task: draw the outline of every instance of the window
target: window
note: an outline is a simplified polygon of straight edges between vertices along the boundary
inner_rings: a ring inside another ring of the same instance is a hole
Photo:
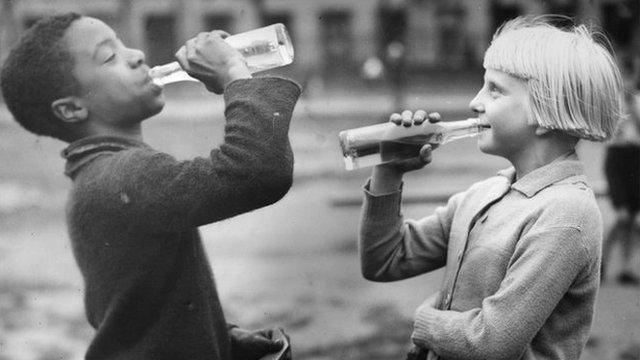
[[[287,13],[266,13],[263,20],[265,26],[277,23],[282,23],[287,29],[292,39],[294,39],[294,35],[293,33],[291,15]],[[295,46],[295,40],[293,40],[294,44]]]
[[[350,13],[343,11],[332,10],[323,12],[319,18],[321,29],[321,39],[325,62],[324,64],[327,75],[333,75],[340,76],[350,71],[352,67],[353,42],[352,23],[352,17]]]
[[[148,63],[152,66],[173,61],[174,61],[174,55],[177,50],[176,27],[176,21],[173,15],[168,14],[166,15],[151,15],[146,18],[145,25],[145,32]]]
[[[209,14],[205,15],[204,20],[204,31],[219,30],[223,30],[233,35],[237,31],[234,27],[233,20],[232,16],[228,14],[216,13],[214,14]]]

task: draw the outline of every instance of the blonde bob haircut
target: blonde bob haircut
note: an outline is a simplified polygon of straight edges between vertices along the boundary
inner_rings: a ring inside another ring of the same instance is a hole
[[[529,120],[543,128],[563,131],[576,137],[596,141],[603,141],[611,137],[622,114],[622,104],[623,84],[620,72],[612,55],[605,47],[608,43],[604,35],[591,31],[584,24],[562,29],[551,24],[557,16],[544,15],[536,17],[519,17],[505,23],[496,32],[484,58],[483,68],[502,71],[523,80],[528,91]]]

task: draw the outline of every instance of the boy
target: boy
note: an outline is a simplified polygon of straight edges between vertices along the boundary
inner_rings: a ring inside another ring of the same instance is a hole
[[[187,42],[176,56],[185,70],[219,95],[224,91],[226,123],[224,143],[207,157],[180,162],[142,143],[141,122],[162,110],[164,103],[162,88],[152,82],[143,52],[125,46],[107,25],[96,19],[71,13],[43,19],[28,31],[7,59],[1,74],[2,91],[9,109],[20,124],[37,135],[52,136],[71,144],[62,152],[67,161],[65,171],[73,183],[67,206],[67,221],[74,254],[84,279],[86,315],[97,332],[86,354],[86,359],[208,359],[257,359],[280,348],[282,344],[270,339],[271,331],[248,332],[226,324],[209,265],[197,227],[274,203],[286,193],[291,185],[293,157],[287,135],[290,118],[301,89],[294,83],[280,78],[252,79],[241,54],[224,43],[224,32],[202,33]]]
[[[469,105],[482,123],[477,145],[482,152],[507,158],[513,166],[493,177],[473,185],[466,191],[455,195],[432,215],[419,220],[404,220],[400,212],[402,174],[421,167],[430,161],[430,146],[423,147],[418,158],[375,167],[367,185],[360,232],[360,253],[364,278],[376,281],[393,281],[425,273],[445,266],[445,272],[441,290],[424,302],[415,312],[412,340],[431,359],[578,359],[588,337],[599,280],[602,227],[599,210],[574,150],[578,139],[603,140],[610,136],[620,115],[621,77],[610,54],[595,41],[584,25],[564,30],[551,25],[548,17],[514,19],[498,30],[485,56],[484,85]],[[439,119],[422,111],[405,111],[402,115],[394,114],[390,120],[406,126]]]

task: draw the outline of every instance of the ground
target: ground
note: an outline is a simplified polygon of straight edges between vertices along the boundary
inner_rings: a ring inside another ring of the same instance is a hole
[[[291,133],[296,159],[294,186],[285,198],[273,206],[201,228],[228,319],[248,329],[274,325],[283,327],[291,334],[295,359],[403,359],[408,346],[413,311],[425,297],[437,290],[442,275],[438,272],[394,283],[375,283],[364,280],[360,274],[356,245],[356,235],[361,187],[368,174],[368,169],[349,172],[343,170],[337,140],[337,131],[381,121],[393,106],[385,93],[371,93],[355,97],[347,92],[321,98],[306,98],[298,105]],[[5,110],[0,110],[0,310],[0,360],[26,360],[81,359],[93,332],[86,322],[82,305],[82,281],[74,263],[64,226],[63,207],[69,182],[62,174],[63,162],[58,154],[64,145],[58,141],[31,136],[10,121]],[[170,96],[165,112],[145,125],[146,141],[182,159],[204,154],[222,139],[221,101],[201,98],[191,101]],[[609,280],[601,288],[591,339],[582,359],[640,359],[640,289],[622,287]],[[439,148],[430,167],[406,178],[406,198],[419,200],[434,194],[445,194],[460,190],[506,166],[503,160],[478,153],[472,140],[464,140]],[[418,106],[443,110],[446,119],[470,116],[463,108],[469,93],[427,96],[408,94],[407,103],[413,108]],[[601,171],[603,146],[586,142],[579,150],[595,189],[604,190]],[[438,203],[408,201],[403,210],[410,218],[430,213]],[[612,212],[605,196],[599,201],[606,227],[612,223]],[[614,276],[616,271],[614,263],[610,272]]]

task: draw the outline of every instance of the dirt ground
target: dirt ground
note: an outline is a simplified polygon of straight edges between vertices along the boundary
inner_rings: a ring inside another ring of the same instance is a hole
[[[283,200],[270,207],[201,228],[228,320],[247,328],[281,325],[291,334],[295,359],[403,359],[408,346],[413,311],[425,297],[437,290],[442,274],[437,272],[398,282],[381,284],[366,281],[360,276],[356,245],[356,230],[359,213],[358,206],[336,206],[337,200],[358,199],[369,170],[343,171],[337,140],[337,131],[371,122],[372,116],[333,108],[333,116],[319,116],[315,109],[331,108],[331,104],[303,103],[299,108],[291,133],[296,159],[294,187]],[[74,263],[64,227],[63,208],[68,182],[62,174],[63,163],[58,154],[64,144],[50,139],[36,139],[11,122],[0,120],[0,289],[0,360],[26,360],[81,359],[93,332],[85,321],[82,304],[82,281]],[[640,289],[620,287],[611,279],[601,288],[591,339],[582,359],[640,359]],[[507,165],[503,160],[478,153],[472,140],[465,140],[438,149],[429,168],[406,179],[406,197],[461,190]],[[200,115],[180,120],[183,108],[170,104],[165,114],[145,125],[146,140],[154,146],[183,158],[206,154],[209,148],[221,140],[220,103],[202,105]],[[595,189],[603,189],[601,167],[603,147],[586,142],[579,150]],[[430,213],[437,203],[417,203],[404,206],[406,216],[415,217]],[[612,212],[605,197],[599,199],[606,227],[612,223]],[[614,277],[616,270],[614,263],[610,272]],[[464,115],[452,112],[451,117]]]

